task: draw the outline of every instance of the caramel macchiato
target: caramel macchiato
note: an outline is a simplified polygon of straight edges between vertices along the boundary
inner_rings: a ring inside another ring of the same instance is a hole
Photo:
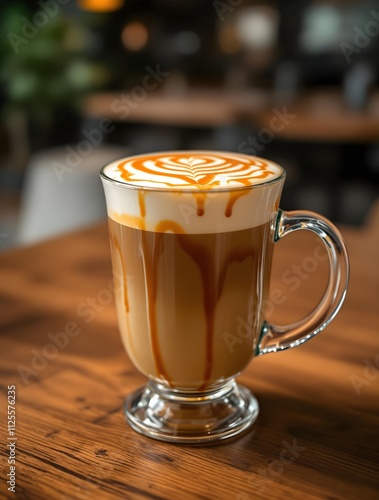
[[[284,169],[265,159],[234,153],[202,151],[181,151],[146,154],[122,159],[105,166],[101,173],[106,198],[115,282],[115,297],[119,326],[124,344],[134,365],[149,379],[148,383],[128,396],[125,403],[125,415],[130,425],[139,432],[156,439],[178,443],[197,443],[221,440],[241,433],[255,422],[259,411],[258,402],[250,390],[236,383],[235,378],[253,357],[298,346],[312,338],[324,329],[337,314],[346,295],[349,273],[347,251],[338,230],[326,219],[312,212],[302,211],[285,212],[278,208],[285,177]],[[276,326],[262,316],[267,299],[274,242],[300,228],[315,233],[325,245],[330,268],[328,285],[318,305],[312,312],[292,325]]]
[[[261,186],[255,190],[253,186],[273,181],[284,174],[280,166],[266,160],[240,155],[200,152],[181,152],[137,156],[111,163],[103,170],[104,176],[125,186],[125,190],[110,186],[106,190],[113,264],[116,277],[120,282],[116,296],[117,313],[123,340],[130,357],[139,370],[152,379],[176,388],[189,389],[200,389],[211,386],[216,380],[226,380],[234,376],[244,368],[252,356],[263,321],[260,310],[267,294],[273,243],[271,223],[272,206],[277,207],[282,183],[276,188]],[[247,334],[231,348],[227,337],[236,331],[238,318],[247,325]]]

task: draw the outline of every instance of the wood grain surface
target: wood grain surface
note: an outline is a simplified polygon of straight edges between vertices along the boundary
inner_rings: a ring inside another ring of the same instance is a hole
[[[379,378],[378,296],[379,288],[378,250],[379,220],[372,220],[365,229],[342,228],[351,257],[351,284],[346,302],[336,320],[317,338],[297,349],[254,359],[239,380],[255,393],[261,408],[259,419],[253,429],[238,438],[211,446],[189,446],[165,444],[137,434],[125,422],[122,409],[125,396],[146,381],[129,362],[120,339],[110,285],[112,279],[107,229],[105,225],[70,235],[32,247],[3,254],[0,259],[1,425],[0,443],[3,467],[0,482],[0,497],[23,499],[233,499],[379,499],[378,440]],[[286,322],[298,319],[314,306],[326,283],[326,264],[315,260],[319,243],[310,235],[302,233],[289,236],[277,244],[271,289],[281,293],[282,305],[271,304],[266,311],[272,321]],[[16,385],[16,494],[7,491],[8,456],[6,386]],[[294,280],[294,266],[301,266],[302,277]],[[62,348],[47,347],[53,339],[60,339]]]

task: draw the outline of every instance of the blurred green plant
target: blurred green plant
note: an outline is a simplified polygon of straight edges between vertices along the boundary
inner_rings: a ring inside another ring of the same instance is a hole
[[[91,90],[102,87],[109,81],[110,73],[105,64],[91,61],[85,53],[91,44],[92,36],[90,29],[67,15],[60,9],[43,27],[37,28],[38,32],[28,40],[22,34],[26,19],[32,22],[33,15],[23,2],[15,2],[4,8],[0,21],[1,36],[0,49],[0,56],[3,62],[0,71],[0,83],[6,100],[3,112],[8,113],[15,109],[23,110],[32,121],[46,125],[54,119],[55,109],[67,106],[75,111],[79,109],[81,98]],[[24,42],[15,45],[18,36],[23,38]]]

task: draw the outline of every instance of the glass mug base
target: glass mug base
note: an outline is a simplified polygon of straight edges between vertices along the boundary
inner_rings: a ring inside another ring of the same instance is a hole
[[[259,406],[257,400],[248,389],[237,384],[233,379],[210,391],[194,392],[180,392],[172,390],[150,381],[147,385],[137,390],[126,399],[125,406],[125,416],[132,428],[142,434],[163,441],[177,443],[204,443],[218,441],[235,436],[246,430],[256,421],[259,411]]]

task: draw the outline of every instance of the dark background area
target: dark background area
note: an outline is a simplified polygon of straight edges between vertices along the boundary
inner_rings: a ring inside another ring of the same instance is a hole
[[[288,175],[281,208],[316,210],[338,223],[363,225],[378,193],[379,173],[379,1],[269,1],[131,0],[41,0],[37,2],[2,2],[0,9],[1,38],[0,99],[0,250],[29,243],[96,222],[105,215],[98,172],[103,163],[125,154],[174,149],[220,149],[253,153],[278,161],[286,168]],[[270,129],[271,118],[286,109],[295,116],[278,134]],[[142,82],[153,71],[163,72],[154,89],[147,89]],[[101,124],[105,118],[108,128],[102,131]],[[76,159],[72,164],[72,150]]]

